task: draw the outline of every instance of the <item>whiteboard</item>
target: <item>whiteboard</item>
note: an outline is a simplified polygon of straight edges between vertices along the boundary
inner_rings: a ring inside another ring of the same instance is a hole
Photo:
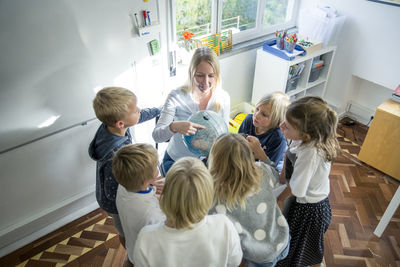
[[[82,1],[74,0],[0,0],[0,79],[1,83],[0,96],[0,153],[22,144],[95,118],[91,103],[97,90],[103,86],[125,85],[134,91],[138,76],[134,72],[140,62],[151,57],[148,44],[152,40],[161,38],[160,31],[152,31],[149,36],[140,38],[137,34],[130,13],[135,12],[139,13],[142,9],[151,10],[152,21],[159,21],[157,1],[144,2],[140,0],[125,1],[89,0]],[[52,116],[59,116],[53,125],[43,128],[37,126]],[[158,70],[162,71],[160,61],[157,61]],[[125,79],[117,84],[125,74]]]

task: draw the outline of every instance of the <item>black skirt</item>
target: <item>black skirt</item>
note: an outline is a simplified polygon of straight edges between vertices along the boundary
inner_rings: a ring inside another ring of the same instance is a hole
[[[308,203],[304,204],[295,202],[291,203],[289,208],[287,220],[289,225],[291,238],[289,254],[286,258],[278,262],[277,266],[307,266],[321,263],[324,255],[324,234],[327,230],[330,224],[331,218],[331,211],[329,199],[327,198],[317,203]]]

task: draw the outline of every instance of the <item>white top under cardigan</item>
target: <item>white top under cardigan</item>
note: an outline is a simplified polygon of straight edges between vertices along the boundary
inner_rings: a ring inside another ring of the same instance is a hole
[[[160,143],[170,140],[167,148],[167,152],[174,161],[186,156],[197,157],[194,153],[190,152],[184,143],[182,134],[172,132],[169,127],[172,122],[177,121],[187,121],[191,115],[199,111],[198,104],[194,101],[192,92],[186,93],[180,88],[170,92],[163,107],[160,117],[152,135],[155,142]],[[220,106],[220,109],[217,113],[221,115],[228,126],[229,121],[230,103],[230,98],[228,93],[219,87],[213,93],[208,103],[206,110],[210,110],[215,111],[217,102]]]
[[[134,267],[152,266],[157,267],[161,266],[166,267],[188,267],[203,267],[205,266],[210,267],[239,266],[242,259],[242,253],[239,236],[232,223],[225,215],[220,214],[216,215],[208,215],[191,229],[176,229],[168,227],[163,224],[145,226],[140,232],[138,236],[134,252]]]
[[[116,200],[116,204],[124,233],[126,241],[125,245],[130,262],[133,262],[133,251],[139,231],[146,225],[159,223],[165,221],[165,215],[161,210],[154,190],[150,190],[146,193],[129,192],[121,185],[118,186]]]
[[[331,161],[326,161],[322,155],[317,150],[313,142],[308,143],[310,144],[301,145],[301,141],[294,141],[289,145],[290,152],[296,154],[296,159],[292,176],[289,183],[291,188],[292,193],[297,199],[297,203],[317,203],[328,197],[330,191],[329,176],[331,165]]]

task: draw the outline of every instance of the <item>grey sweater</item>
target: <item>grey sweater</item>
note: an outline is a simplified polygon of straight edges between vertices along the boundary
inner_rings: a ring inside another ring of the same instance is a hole
[[[256,162],[260,168],[261,179],[260,190],[254,194],[247,197],[244,210],[239,206],[230,211],[226,207],[223,203],[218,203],[210,210],[209,214],[220,213],[225,214],[234,224],[239,234],[241,241],[241,245],[243,252],[243,257],[248,260],[259,263],[272,261],[275,258],[285,249],[289,241],[289,228],[285,218],[277,204],[275,196],[273,194],[273,190],[276,184],[279,179],[279,175],[275,168],[262,162]]]

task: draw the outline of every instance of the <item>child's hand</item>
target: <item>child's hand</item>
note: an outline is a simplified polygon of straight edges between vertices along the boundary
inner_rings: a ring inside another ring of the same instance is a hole
[[[262,148],[258,138],[257,138],[253,136],[247,136],[246,139],[254,155],[255,159],[262,160],[260,161],[265,161],[267,158],[267,156]]]
[[[187,121],[178,121],[170,124],[170,130],[175,133],[179,133],[186,136],[193,135],[200,129],[205,129],[206,127],[202,125],[195,123]]]
[[[154,180],[154,185],[156,188],[156,195],[162,194],[161,193],[163,189],[164,185],[164,183],[165,179],[164,179],[160,176],[159,175],[155,181]]]

